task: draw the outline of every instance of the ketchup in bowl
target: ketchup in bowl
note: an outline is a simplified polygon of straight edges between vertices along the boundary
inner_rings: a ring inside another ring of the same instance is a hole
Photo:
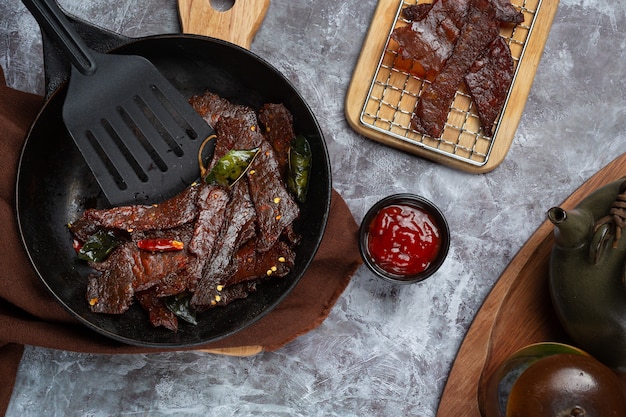
[[[407,283],[421,281],[434,273],[446,257],[449,245],[449,232],[447,223],[441,212],[429,201],[418,196],[407,194],[400,194],[385,198],[371,208],[365,217],[360,230],[360,245],[362,257],[370,269],[379,276],[394,282]]]
[[[372,259],[384,270],[395,275],[413,275],[423,272],[435,260],[441,245],[441,233],[435,222],[429,214],[416,207],[405,205],[392,205],[382,209],[375,217],[369,228],[368,241],[368,250]]]

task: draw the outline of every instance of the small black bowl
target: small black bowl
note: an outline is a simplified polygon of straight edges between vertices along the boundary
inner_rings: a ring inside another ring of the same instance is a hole
[[[450,233],[448,224],[446,219],[438,207],[428,200],[420,196],[403,193],[389,196],[381,200],[369,209],[364,218],[360,226],[359,235],[359,242],[360,252],[363,259],[368,268],[379,277],[390,282],[400,284],[408,284],[422,281],[429,277],[437,271],[443,263],[448,253],[450,242]],[[403,275],[387,271],[377,264],[370,252],[368,246],[370,231],[370,226],[380,212],[385,208],[393,205],[409,206],[417,209],[427,214],[438,230],[439,234],[440,243],[438,251],[434,258],[426,267],[423,271],[411,274]]]

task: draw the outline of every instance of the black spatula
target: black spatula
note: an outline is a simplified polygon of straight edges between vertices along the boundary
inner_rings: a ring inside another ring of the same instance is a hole
[[[184,97],[147,59],[138,56],[103,54],[89,49],[80,38],[54,0],[22,0],[38,22],[41,28],[71,60],[72,68],[63,111],[64,123],[111,205],[134,203],[154,203],[172,196],[199,177],[199,169],[196,156],[202,141],[213,134],[213,130],[193,109]]]

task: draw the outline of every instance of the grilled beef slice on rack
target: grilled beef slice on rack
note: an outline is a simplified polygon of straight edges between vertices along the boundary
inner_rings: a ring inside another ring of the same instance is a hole
[[[489,58],[488,52],[501,53],[501,45],[497,46],[495,51],[491,51],[490,44],[497,38],[494,28],[502,23],[520,23],[524,21],[524,15],[513,6],[509,0],[435,0],[430,7],[419,5],[406,6],[402,15],[409,21],[409,25],[393,29],[392,38],[398,42],[400,57],[407,59],[412,59],[421,65],[432,83],[426,86],[419,99],[410,126],[418,132],[434,137],[441,136],[455,93],[470,67],[477,60],[484,56],[490,70],[474,68],[474,73],[471,77],[475,85],[481,85],[482,89],[474,88],[482,104],[478,108],[481,121],[495,120],[493,113],[499,114],[502,103],[500,90],[508,90],[510,83],[504,67],[494,67],[498,63],[505,65],[501,59]],[[484,86],[491,82],[502,83],[485,90]],[[491,135],[491,124],[484,125],[486,134]],[[496,80],[485,78],[493,74],[502,75]],[[475,19],[481,12],[484,18],[480,22]],[[484,62],[479,62],[480,68],[485,68]]]
[[[430,8],[422,18],[411,22],[406,26],[394,29],[391,36],[399,44],[399,52],[402,58],[416,61],[421,65],[425,73],[437,74],[442,70],[447,60],[451,55],[465,23],[468,0],[435,0]]]
[[[509,23],[518,24],[524,22],[525,18],[523,13],[517,10],[513,5],[510,0],[491,0],[491,3],[495,10],[495,16],[497,20],[503,23]]]
[[[488,136],[493,136],[492,127],[506,99],[514,74],[514,67],[509,46],[502,37],[497,37],[490,46],[487,52],[473,63],[464,79],[473,100],[477,107],[478,113],[484,133]]]
[[[495,10],[490,6],[490,0],[471,0],[466,18],[466,22],[462,30],[453,52],[447,61],[445,66],[432,83],[424,89],[417,103],[414,115],[411,120],[411,127],[417,131],[436,138],[441,136],[448,116],[449,110],[458,88],[474,61],[480,57],[484,51],[499,34],[499,24],[495,17]]]
[[[421,20],[426,17],[430,10],[433,6],[438,0],[436,0],[432,3],[422,3],[410,5],[402,9],[402,15],[406,20],[411,21],[417,21]]]

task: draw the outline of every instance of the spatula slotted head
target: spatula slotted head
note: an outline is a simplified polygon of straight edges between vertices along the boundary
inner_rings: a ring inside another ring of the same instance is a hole
[[[199,177],[197,154],[201,143],[214,132],[173,85],[146,59],[138,56],[112,55],[94,53],[93,57],[97,65],[97,71],[90,75],[84,75],[73,68],[63,109],[64,123],[111,205],[137,203],[142,204],[155,203],[175,195]]]

